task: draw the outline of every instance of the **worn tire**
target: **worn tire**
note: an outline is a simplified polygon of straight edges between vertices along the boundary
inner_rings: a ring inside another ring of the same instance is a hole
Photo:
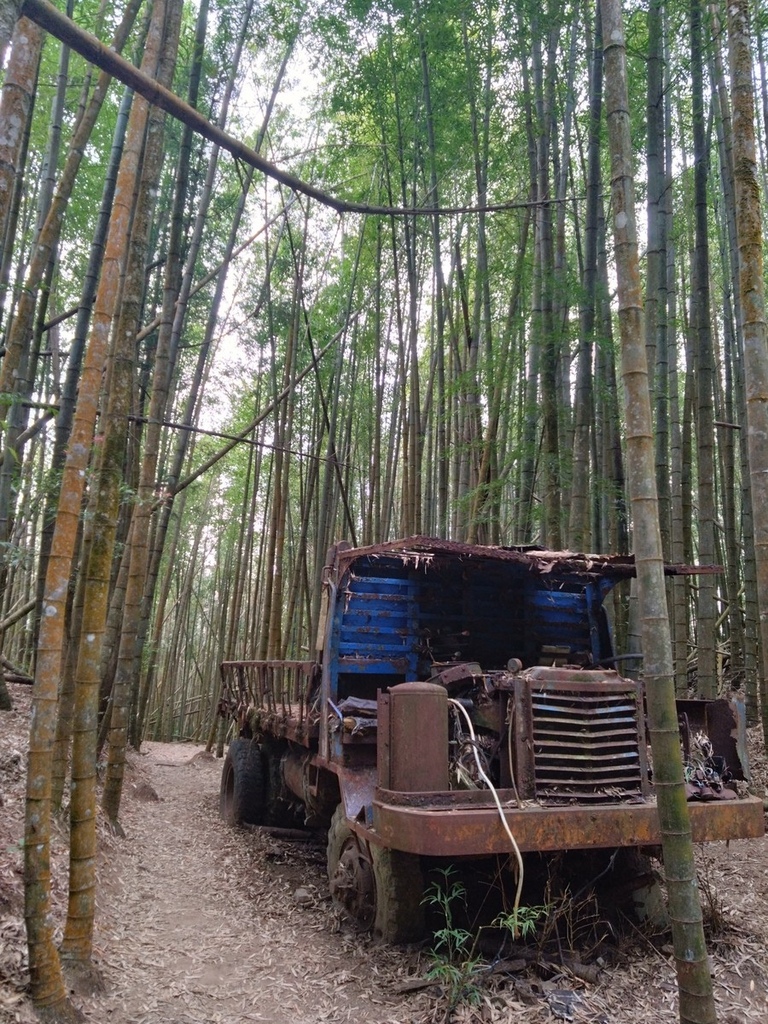
[[[340,802],[334,812],[327,832],[327,869],[329,882],[337,868],[343,844],[351,834],[344,811],[344,806]]]
[[[651,858],[636,848],[623,848],[617,851],[613,874],[613,890],[610,894],[610,904],[612,909],[622,910],[624,914],[644,927],[659,932],[667,930],[670,925],[669,915],[657,872],[654,868]]]
[[[348,825],[343,804],[339,804],[334,813],[328,833],[327,860],[329,883],[334,905],[362,930],[372,930],[378,937],[391,944],[414,942],[424,937],[425,917],[423,902],[424,882],[420,858],[416,855],[382,847],[372,846],[360,840]]]
[[[236,738],[230,742],[222,771],[219,808],[221,817],[231,825],[248,824],[263,824],[265,820],[267,799],[267,780],[265,759],[261,745],[250,739]]]

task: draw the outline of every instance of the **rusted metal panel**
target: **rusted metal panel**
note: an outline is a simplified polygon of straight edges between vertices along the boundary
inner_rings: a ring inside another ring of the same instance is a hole
[[[337,652],[346,669],[346,659],[359,659],[385,661],[406,658],[415,669],[414,655],[418,639],[414,624],[413,606],[415,586],[405,574],[398,576],[377,575],[373,569],[367,567],[349,574],[343,582],[343,591],[337,609],[340,619]]]
[[[518,729],[517,766],[521,796],[543,803],[566,803],[576,799],[589,803],[638,799],[649,794],[647,771],[642,685],[637,682],[619,677],[617,673],[535,667],[515,677],[515,717]]]
[[[744,742],[746,734],[745,723],[741,720],[744,713],[743,705],[722,698],[714,700],[685,699],[676,701],[684,745],[690,745],[692,735],[697,731],[705,733],[712,745],[712,753],[717,757],[722,757],[728,766],[732,777],[736,779],[748,779],[748,772],[744,768],[749,764]]]
[[[391,789],[392,785],[391,776],[391,738],[390,715],[390,701],[389,694],[379,690],[377,696],[377,714],[379,725],[379,729],[377,737],[377,776],[378,784],[386,789]]]
[[[222,698],[220,704],[220,713],[235,717],[242,731],[248,724],[249,717],[255,712],[272,725],[278,724],[276,735],[306,737],[316,728],[319,714],[317,703],[320,668],[318,663],[310,661],[234,661],[222,663],[220,669],[222,680]]]
[[[375,770],[371,768],[358,768],[347,766],[343,767],[334,762],[326,763],[325,767],[332,770],[337,776],[341,798],[344,804],[347,818],[351,821],[357,820],[369,826],[372,821],[372,808],[373,794],[375,790]]]
[[[419,792],[449,789],[448,736],[448,696],[444,686],[427,682],[413,682],[394,686],[389,689],[390,749],[389,773],[393,790]]]
[[[373,802],[373,829],[366,834],[370,841],[408,852],[431,856],[481,856],[511,852],[510,843],[495,807],[462,806],[451,800],[448,806],[438,807],[397,805],[386,800],[387,794],[378,793]],[[505,807],[505,817],[521,851],[548,851],[629,846],[654,846],[660,844],[661,836],[655,802],[639,804],[547,807]],[[764,833],[764,812],[762,799],[751,797],[724,802],[688,804],[694,842],[761,837]]]
[[[488,790],[479,788],[445,790],[429,792],[409,792],[387,789],[380,785],[375,789],[375,799],[385,804],[395,807],[416,808],[431,812],[440,811],[454,807],[461,809],[495,807]],[[513,808],[518,806],[515,791],[510,789],[498,789],[497,794],[503,807]]]
[[[634,555],[603,555],[541,549],[530,546],[486,546],[465,544],[423,536],[412,537],[358,548],[340,545],[329,553],[329,559],[336,558],[336,564],[342,569],[362,557],[396,556],[419,568],[436,555],[442,554],[457,558],[518,563],[536,573],[550,573],[553,569],[585,576],[629,578],[636,574]],[[722,572],[722,566],[666,564],[664,568],[667,575],[717,574]]]
[[[300,719],[297,707],[295,717],[287,717],[262,711],[258,709],[252,709],[247,718],[247,722],[253,735],[261,734],[289,740],[307,747],[311,746],[318,736],[319,732],[318,722],[313,723]]]
[[[412,661],[409,657],[389,657],[385,659],[373,655],[366,656],[344,655],[336,658],[337,672],[374,675],[389,674],[395,676],[404,676],[408,671]]]

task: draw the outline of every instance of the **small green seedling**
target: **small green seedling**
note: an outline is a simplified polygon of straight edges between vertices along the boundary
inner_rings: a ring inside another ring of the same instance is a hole
[[[482,968],[482,958],[475,952],[476,940],[469,931],[458,926],[455,921],[455,908],[460,904],[466,905],[466,888],[455,876],[455,868],[449,867],[438,872],[441,877],[428,887],[423,902],[438,908],[445,924],[434,932],[434,945],[430,953],[431,964],[426,977],[441,984],[445,990],[446,1000],[445,1020],[449,1022],[456,1007],[461,1003],[477,1004],[481,996],[476,977]]]

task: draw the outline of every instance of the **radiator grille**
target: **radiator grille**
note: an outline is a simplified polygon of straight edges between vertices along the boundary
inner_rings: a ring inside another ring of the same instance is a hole
[[[533,786],[536,799],[543,802],[609,802],[641,799],[648,790],[641,685],[627,680],[607,682],[603,680],[586,684],[539,682],[531,679],[529,694],[529,732],[533,753]]]

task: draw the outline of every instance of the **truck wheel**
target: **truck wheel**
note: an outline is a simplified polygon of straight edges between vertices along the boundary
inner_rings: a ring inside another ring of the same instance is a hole
[[[267,783],[265,762],[261,745],[252,740],[243,738],[236,738],[230,742],[223,766],[220,791],[220,816],[231,825],[248,824],[262,824],[265,818],[267,794]]]
[[[348,826],[343,805],[339,804],[334,813],[328,833],[328,871],[330,891],[334,904],[362,930],[372,930],[385,941],[395,944],[417,941],[424,934],[423,879],[419,856],[381,847],[371,847],[357,836]]]
[[[368,931],[373,926],[375,915],[375,888],[373,868],[367,844],[363,843],[348,826],[343,804],[339,804],[334,812],[328,832],[327,849],[327,864],[330,892],[334,905],[361,930]]]
[[[611,905],[620,908],[632,919],[644,926],[652,928],[659,933],[670,927],[670,919],[659,881],[658,873],[654,870],[651,858],[635,848],[622,848],[618,852],[614,868],[615,889],[612,895]]]
[[[373,931],[388,943],[402,944],[420,941],[425,934],[424,881],[420,856],[382,847],[372,847],[376,898],[376,911]]]

